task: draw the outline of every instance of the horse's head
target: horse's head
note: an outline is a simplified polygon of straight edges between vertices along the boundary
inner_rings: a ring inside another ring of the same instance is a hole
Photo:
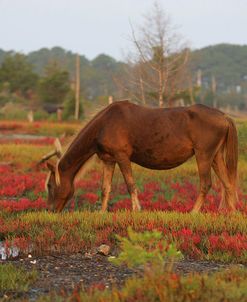
[[[61,212],[70,198],[72,197],[74,193],[74,189],[73,182],[68,178],[60,176],[60,183],[58,184],[56,180],[56,167],[52,164],[48,162],[47,165],[48,169],[50,170],[48,175],[46,184],[48,195],[47,204],[49,209],[53,211]]]

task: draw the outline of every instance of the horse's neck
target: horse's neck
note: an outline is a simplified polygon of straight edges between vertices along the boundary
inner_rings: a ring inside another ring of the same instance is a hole
[[[95,153],[96,149],[94,144],[95,138],[97,131],[96,127],[85,128],[87,129],[83,129],[76,137],[69,147],[60,160],[58,164],[58,172],[60,175],[65,175],[74,179],[74,178],[80,169],[89,158]]]

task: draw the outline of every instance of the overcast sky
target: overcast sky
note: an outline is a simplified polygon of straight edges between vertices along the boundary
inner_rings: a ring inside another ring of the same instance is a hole
[[[123,52],[131,46],[128,38],[130,31],[129,19],[134,24],[141,24],[142,15],[148,12],[152,6],[154,0],[0,0],[0,48],[7,50],[14,50],[26,53],[44,47],[60,46],[68,50],[82,54],[91,59],[101,53],[109,54],[117,59],[122,59]],[[189,42],[193,49],[224,42],[236,44],[247,44],[247,0],[159,0],[160,4],[171,17],[173,24],[178,25],[179,31]]]

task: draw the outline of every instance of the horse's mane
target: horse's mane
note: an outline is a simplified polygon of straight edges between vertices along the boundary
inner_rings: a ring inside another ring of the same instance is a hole
[[[64,151],[60,159],[57,161],[55,171],[55,178],[57,186],[59,186],[61,182],[60,179],[60,175],[58,167],[60,162],[66,154],[68,150],[69,150],[71,146],[81,133],[82,131],[88,127],[106,111],[109,109],[109,106],[105,107],[99,106],[93,112],[88,115],[86,120],[84,122],[84,126],[76,131],[76,133],[71,136],[69,141],[65,147]],[[91,166],[92,166],[92,162],[95,160],[95,156],[93,156],[86,162],[88,163],[84,164],[78,172],[76,176],[77,179],[86,173]]]

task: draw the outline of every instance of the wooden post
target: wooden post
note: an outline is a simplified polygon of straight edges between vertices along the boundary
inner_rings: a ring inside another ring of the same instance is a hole
[[[57,118],[58,122],[61,122],[62,120],[62,110],[63,109],[59,108],[57,110]]]
[[[77,120],[79,119],[80,101],[80,57],[77,53],[76,58],[76,75],[75,92],[75,119]]]
[[[109,96],[108,99],[108,104],[112,104],[113,102],[113,96]]]
[[[27,118],[30,123],[33,123],[34,119],[33,110],[30,110],[27,115]]]

